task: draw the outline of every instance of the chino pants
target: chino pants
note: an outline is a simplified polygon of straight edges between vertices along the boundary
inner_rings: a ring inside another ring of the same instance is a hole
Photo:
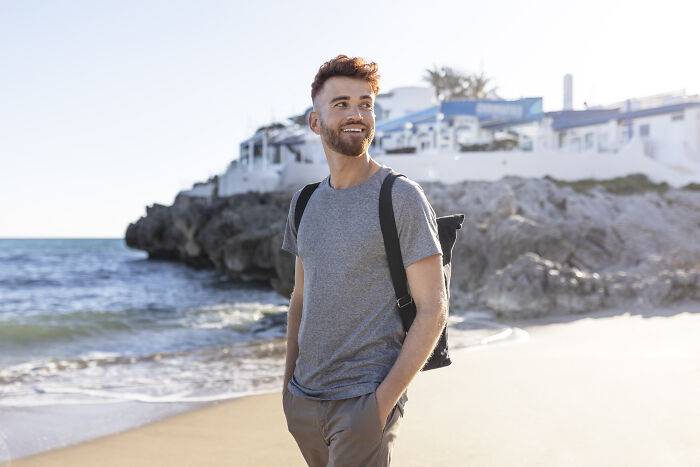
[[[375,394],[371,393],[362,396],[340,400],[317,400],[296,396],[285,390],[283,396],[283,405],[288,427],[308,465],[312,467],[330,467],[389,466],[393,447],[403,415],[402,410],[397,404],[388,416],[386,426],[382,430]]]

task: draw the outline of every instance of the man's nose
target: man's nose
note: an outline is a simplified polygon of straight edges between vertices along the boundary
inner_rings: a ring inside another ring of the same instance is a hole
[[[346,116],[346,120],[362,120],[363,118],[359,106],[351,106],[348,108],[348,112]]]

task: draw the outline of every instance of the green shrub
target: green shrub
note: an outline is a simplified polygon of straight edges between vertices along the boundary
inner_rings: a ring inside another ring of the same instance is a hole
[[[620,195],[627,195],[643,193],[653,191],[660,193],[664,193],[671,188],[666,182],[657,183],[651,182],[645,174],[632,174],[624,177],[618,177],[606,180],[589,179],[585,179],[574,181],[564,181],[555,179],[549,176],[545,176],[545,179],[549,180],[559,186],[568,186],[578,193],[586,193],[594,187],[599,186],[609,193]]]

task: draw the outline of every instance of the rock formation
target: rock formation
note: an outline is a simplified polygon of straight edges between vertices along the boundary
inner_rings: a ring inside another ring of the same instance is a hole
[[[286,218],[292,193],[275,192],[259,194],[251,192],[224,198],[201,198],[178,195],[171,207],[157,205],[147,208],[147,215],[128,226],[125,238],[127,246],[149,252],[149,258],[180,260],[193,267],[210,267],[235,279],[262,281],[268,283],[283,295],[290,295],[293,286],[294,270],[294,258],[280,249]]]
[[[580,313],[623,304],[662,304],[680,300],[700,300],[700,192],[690,189],[672,189],[632,176],[620,180],[626,194],[636,185],[641,192],[623,195],[614,193],[616,184],[566,184],[546,179],[505,178],[497,182],[470,181],[447,185],[437,182],[421,184],[437,215],[464,213],[466,218],[453,252],[451,304],[454,308],[489,307],[504,316],[522,318],[558,314]],[[286,297],[292,292],[295,258],[280,249],[292,192],[251,193],[212,199],[178,196],[171,207],[155,205],[147,209],[147,215],[129,226],[126,233],[127,246],[148,251],[150,257],[182,260],[195,267],[211,267],[234,278],[264,281]]]

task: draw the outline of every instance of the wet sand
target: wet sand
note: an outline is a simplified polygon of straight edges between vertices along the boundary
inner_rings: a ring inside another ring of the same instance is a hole
[[[688,304],[678,307],[629,313],[620,311],[519,323],[531,335],[527,342],[491,346],[454,353],[452,367],[420,374],[410,387],[406,413],[394,453],[392,466],[700,466],[700,439],[698,432],[700,405],[700,304]],[[228,401],[89,442],[13,461],[11,466],[218,466],[305,465],[285,425],[280,394],[269,394]]]

